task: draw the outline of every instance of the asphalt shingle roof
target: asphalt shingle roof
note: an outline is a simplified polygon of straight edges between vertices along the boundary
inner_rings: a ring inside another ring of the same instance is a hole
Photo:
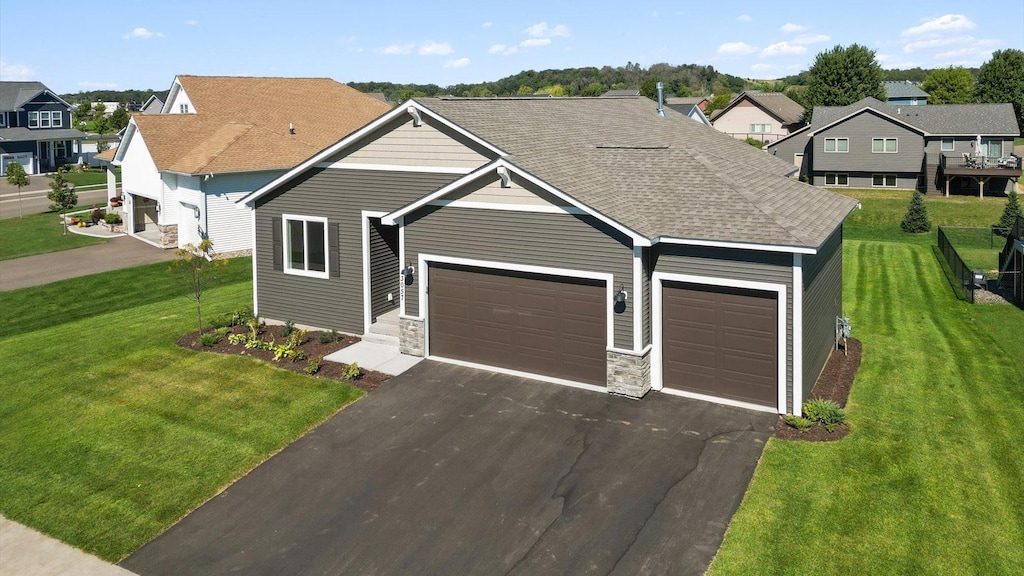
[[[899,98],[910,98],[914,97],[921,98],[927,98],[929,94],[920,89],[918,86],[908,81],[884,81],[883,84],[888,99]]]
[[[663,237],[808,247],[818,247],[857,204],[855,200],[789,179],[794,166],[724,134],[711,130],[670,109],[664,118],[657,116],[657,104],[647,99],[558,98],[533,100],[491,98],[487,99],[423,99],[418,102],[479,137],[510,153],[507,160],[649,239]]]
[[[69,140],[84,139],[87,135],[79,130],[71,128],[57,129],[29,129],[25,127],[0,128],[0,141],[26,141],[49,140],[57,140],[64,139]]]
[[[0,83],[0,110],[7,111],[12,111],[17,109],[34,96],[40,92],[47,89],[45,85],[39,82],[22,82],[4,81]]]
[[[806,110],[799,104],[780,92],[769,92],[745,91],[732,100],[730,104],[715,114],[713,120],[723,115],[743,99],[748,99],[763,110],[779,119],[784,126],[802,122]]]
[[[815,107],[812,117],[813,129],[817,130],[862,109],[869,108],[890,116],[931,135],[1013,135],[1020,134],[1012,104],[952,104],[917,106],[890,105],[869,97],[848,106],[840,107]]]

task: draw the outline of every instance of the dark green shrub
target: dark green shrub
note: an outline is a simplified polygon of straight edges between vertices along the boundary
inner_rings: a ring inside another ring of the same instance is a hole
[[[229,325],[234,326],[247,324],[249,321],[254,319],[253,311],[251,307],[247,307],[236,310],[227,314]]]
[[[999,222],[993,226],[993,230],[998,234],[1005,237],[1010,234],[1016,222],[1017,217],[1024,216],[1019,201],[1019,196],[1015,189],[1008,194],[1006,204],[1002,215]]]
[[[122,223],[122,219],[119,213],[109,213],[104,216],[104,220],[107,224],[111,225],[120,224]]]
[[[349,381],[358,379],[362,376],[362,372],[357,363],[353,363],[348,365],[347,365],[342,374],[342,378]]]
[[[223,326],[215,329],[215,333],[222,338],[228,335],[231,331],[231,326]]]
[[[318,337],[319,342],[322,344],[328,344],[337,342],[340,338],[339,334],[334,330],[327,332],[321,332]]]
[[[744,140],[744,142],[759,149],[763,149],[764,142],[755,138],[749,137]]]
[[[199,338],[199,342],[202,346],[207,347],[213,346],[219,342],[223,337],[215,332],[211,333],[205,333],[201,334]]]
[[[224,327],[229,327],[230,325],[228,318],[225,316],[215,316],[208,321],[208,326],[211,328],[218,329]]]
[[[902,230],[909,233],[919,233],[928,232],[931,228],[931,223],[928,218],[927,211],[922,194],[915,190],[914,192],[906,214],[900,225]]]
[[[845,411],[834,401],[817,398],[805,402],[803,406],[803,411],[806,418],[812,421],[823,424],[829,432],[833,432],[836,424],[842,423],[845,419]]]
[[[282,332],[282,336],[286,337],[291,335],[295,330],[294,320],[287,320],[284,325]]]
[[[813,426],[814,422],[806,418],[790,414],[785,416],[784,420],[786,424],[796,429],[802,433],[806,432]]]

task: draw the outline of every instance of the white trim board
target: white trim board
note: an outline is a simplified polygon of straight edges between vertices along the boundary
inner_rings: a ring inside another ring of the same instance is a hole
[[[457,200],[440,199],[429,202],[428,205],[433,206],[488,210],[496,210],[522,212],[543,213],[580,215],[588,214],[581,209],[570,206],[540,205],[498,203]]]
[[[802,416],[803,372],[803,336],[802,332],[803,316],[803,285],[802,254],[793,254],[793,277],[792,281],[793,291],[793,397],[792,402],[793,406],[792,413],[797,416]]]
[[[361,245],[363,304],[363,334],[369,333],[372,322],[371,283],[370,282],[370,252],[369,241],[370,218],[379,218],[385,214],[384,212],[362,210],[361,213]],[[400,301],[400,307],[404,308],[404,303]]]
[[[777,296],[777,386],[778,390],[776,411],[780,414],[786,414],[787,402],[786,370],[788,360],[786,350],[787,323],[787,289],[785,284],[781,284],[713,277],[661,272],[653,272],[652,277],[652,340],[653,346],[651,354],[651,384],[653,390],[665,391],[663,380],[663,283],[669,281],[719,287],[726,287],[775,292]],[[739,401],[687,392],[673,390],[672,393],[729,405],[760,409],[766,408]]]

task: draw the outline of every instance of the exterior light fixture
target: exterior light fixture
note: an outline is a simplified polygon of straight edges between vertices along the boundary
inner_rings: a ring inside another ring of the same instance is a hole
[[[614,297],[615,304],[623,304],[627,301],[628,295],[621,285]]]
[[[408,265],[402,270],[402,274],[405,276],[410,277],[414,276],[415,272],[415,271],[414,267],[410,264],[406,264]]]
[[[194,208],[193,213],[194,217],[197,221],[199,219],[201,214],[200,209],[198,206]]]

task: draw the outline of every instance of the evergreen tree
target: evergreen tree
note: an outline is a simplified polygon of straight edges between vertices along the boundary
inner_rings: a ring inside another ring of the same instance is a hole
[[[927,211],[922,194],[915,190],[906,214],[900,225],[902,230],[909,233],[920,233],[929,231],[931,228],[931,223],[928,218]]]
[[[1016,222],[1017,218],[1023,216],[1019,200],[1019,196],[1015,189],[1008,194],[1006,205],[1000,220],[994,227],[994,231],[1002,236],[1006,236],[1010,234]]]

